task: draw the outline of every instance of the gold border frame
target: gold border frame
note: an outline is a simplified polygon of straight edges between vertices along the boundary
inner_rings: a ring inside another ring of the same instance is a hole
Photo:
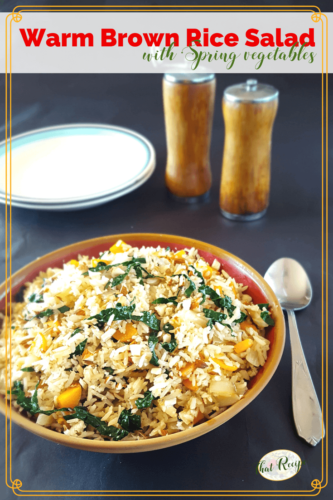
[[[312,12],[311,21],[322,23],[322,153],[322,266],[322,378],[321,401],[323,413],[326,417],[326,435],[321,441],[322,453],[322,480],[315,479],[311,481],[312,490],[206,490],[202,491],[192,490],[164,490],[159,492],[155,490],[72,490],[68,492],[61,490],[22,490],[22,482],[18,479],[12,480],[12,462],[11,443],[12,433],[11,410],[11,397],[9,405],[6,400],[5,446],[6,460],[5,474],[6,478],[6,484],[16,496],[32,496],[36,497],[49,496],[92,496],[96,497],[127,496],[235,496],[254,496],[258,497],[267,496],[317,496],[328,483],[328,348],[328,229],[328,185],[327,181],[328,171],[328,19],[317,6],[310,5],[296,6],[288,6],[280,5],[270,6],[254,5],[250,8],[241,5],[237,6],[224,5],[219,7],[210,5],[194,6],[185,5],[171,6],[162,5],[158,6],[143,5],[139,6],[81,6],[61,5],[52,7],[31,5],[32,6],[16,6],[11,13],[6,16],[5,67],[6,82],[5,89],[5,140],[6,146],[5,175],[6,188],[5,223],[5,254],[6,258],[5,271],[5,282],[7,291],[9,281],[9,305],[7,293],[5,305],[11,309],[12,261],[11,263],[12,221],[11,193],[12,183],[11,169],[12,159],[11,155],[12,129],[12,48],[11,44],[12,22],[20,22],[22,18],[22,12]],[[8,107],[9,109],[9,239],[8,236],[8,205],[7,201],[8,193]],[[10,485],[8,481],[8,405],[10,423],[9,440],[9,457]],[[8,21],[10,17],[9,31],[10,37],[9,86],[8,83]],[[9,274],[8,271],[8,241],[9,243]],[[11,355],[11,343],[8,351]],[[326,42],[324,46],[324,31]],[[6,344],[6,359],[8,353]],[[9,380],[11,387],[11,372]],[[8,381],[6,373],[6,387]]]

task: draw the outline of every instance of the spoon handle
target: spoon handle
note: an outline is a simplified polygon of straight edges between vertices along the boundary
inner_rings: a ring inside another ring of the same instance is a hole
[[[325,434],[325,430],[322,417],[322,412],[305,357],[300,338],[297,326],[295,314],[293,310],[287,310],[291,343],[292,363],[292,399],[294,419],[298,435],[303,438],[312,446],[316,446]]]

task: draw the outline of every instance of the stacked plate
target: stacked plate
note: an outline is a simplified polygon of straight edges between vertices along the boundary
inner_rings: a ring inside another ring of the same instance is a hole
[[[154,171],[156,161],[154,148],[148,140],[135,132],[121,127],[90,124],[79,124],[46,128],[19,135],[12,138],[11,170],[12,182],[12,206],[32,209],[55,210],[78,210],[103,204],[131,192],[147,181]],[[6,145],[4,141],[0,145],[0,203],[6,203]],[[10,162],[9,139],[7,145],[7,200],[9,203]]]

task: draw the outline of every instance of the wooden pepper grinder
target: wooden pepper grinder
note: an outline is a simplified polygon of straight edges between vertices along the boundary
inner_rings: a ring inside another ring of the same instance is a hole
[[[278,105],[278,92],[274,87],[259,83],[255,80],[247,80],[246,83],[229,87],[224,92],[222,107],[225,124],[225,134],[220,195],[220,206],[222,214],[229,219],[244,221],[257,220],[265,214],[269,203],[271,142],[273,125]]]
[[[165,179],[167,187],[172,194],[181,201],[192,203],[207,197],[211,186],[211,174],[209,154],[210,147],[216,82],[214,74],[165,74],[163,80],[163,97],[166,129],[167,149],[167,162]]]

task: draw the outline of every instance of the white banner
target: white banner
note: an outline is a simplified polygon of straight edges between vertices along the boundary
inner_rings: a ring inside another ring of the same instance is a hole
[[[257,73],[321,73],[323,61],[325,72],[326,21],[323,15],[319,21],[317,15],[306,13],[274,12],[270,13],[180,12],[155,12],[55,13],[24,12],[15,19],[8,13],[0,14],[1,38],[5,39],[7,25],[7,41],[8,51],[7,68],[9,72],[10,56],[13,73],[155,73],[174,72]],[[5,73],[5,53],[1,50],[0,71]],[[331,13],[326,15],[329,21],[333,18]]]

